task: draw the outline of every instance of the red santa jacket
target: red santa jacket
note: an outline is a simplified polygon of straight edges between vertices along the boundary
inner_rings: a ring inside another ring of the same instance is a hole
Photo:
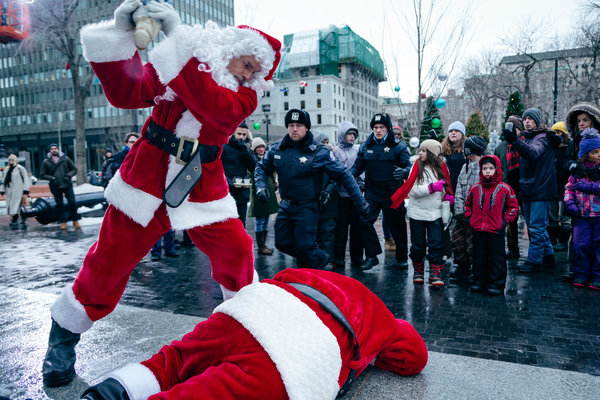
[[[179,137],[186,136],[197,140],[202,144],[222,146],[243,120],[253,112],[257,105],[257,92],[266,87],[265,77],[277,66],[274,49],[257,31],[232,27],[221,29],[210,23],[204,28],[181,25],[149,54],[150,62],[143,66],[133,41],[133,33],[118,30],[112,21],[85,26],[81,33],[84,56],[91,64],[102,85],[107,98],[114,107],[130,109],[153,107],[152,115],[143,126],[141,139],[136,142],[106,190],[106,198],[115,207],[143,226],[147,225],[162,202],[163,191],[182,168],[172,156],[152,145],[145,137],[151,120]],[[219,152],[215,161],[202,164],[202,177],[184,202],[177,208],[167,207],[172,227],[178,229],[187,229],[238,217],[235,202],[229,194]],[[255,56],[263,68],[252,80],[241,87],[227,69],[228,58],[224,56],[223,48],[229,49],[227,43],[231,43],[231,56],[243,54],[260,49],[260,56]],[[244,45],[248,48],[233,48]]]
[[[470,225],[475,231],[479,231],[495,233],[500,233],[504,232],[505,224],[508,224],[517,218],[519,207],[515,194],[510,186],[502,182],[502,171],[499,158],[494,155],[486,155],[481,158],[479,162],[480,170],[480,181],[471,187],[466,199],[464,216],[470,219]],[[483,162],[491,160],[496,165],[496,173],[490,178],[484,178],[481,168]]]

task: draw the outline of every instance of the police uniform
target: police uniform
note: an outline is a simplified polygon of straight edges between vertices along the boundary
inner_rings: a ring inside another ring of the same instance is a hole
[[[382,251],[378,236],[373,225],[382,209],[393,239],[397,244],[395,257],[398,263],[403,263],[407,261],[407,236],[405,216],[407,211],[402,204],[398,209],[391,209],[391,196],[397,188],[401,185],[402,181],[395,179],[393,174],[396,167],[405,168],[409,167],[410,154],[404,142],[396,143],[394,135],[391,129],[391,120],[387,114],[376,114],[371,121],[371,129],[376,124],[383,124],[389,129],[383,139],[377,140],[373,134],[360,146],[356,160],[352,168],[352,175],[356,177],[365,171],[365,199],[369,205],[369,216],[361,218],[361,237],[364,245],[368,263],[370,259],[376,258]]]
[[[279,189],[282,200],[279,204],[279,211],[275,224],[275,244],[279,250],[296,258],[298,267],[324,267],[329,257],[327,253],[316,246],[316,237],[318,226],[319,198],[323,181],[323,173],[327,173],[331,178],[341,184],[349,193],[355,204],[364,210],[366,203],[355,180],[344,165],[337,161],[329,148],[314,140],[312,133],[308,131],[300,141],[293,141],[288,134],[280,141],[272,145],[266,155],[257,165],[255,172],[255,183],[258,191],[267,188],[266,176],[276,171],[279,181]],[[286,126],[291,122],[301,123],[310,128],[309,114],[301,110],[290,110],[286,116]]]

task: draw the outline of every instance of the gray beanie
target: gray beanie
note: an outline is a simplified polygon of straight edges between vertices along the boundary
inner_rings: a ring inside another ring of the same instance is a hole
[[[451,132],[449,131],[454,130],[460,131],[464,136],[466,134],[466,130],[465,126],[462,122],[458,121],[455,121],[448,126],[447,132]]]
[[[523,120],[527,116],[531,117],[536,123],[537,126],[540,126],[542,119],[542,114],[540,110],[536,108],[529,108],[523,113],[522,118]]]

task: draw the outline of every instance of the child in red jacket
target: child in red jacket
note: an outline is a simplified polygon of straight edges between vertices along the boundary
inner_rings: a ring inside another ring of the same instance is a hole
[[[504,291],[507,271],[505,249],[505,227],[513,221],[518,215],[519,206],[515,195],[511,187],[502,182],[502,172],[499,158],[494,155],[487,155],[482,157],[479,163],[480,167],[480,182],[472,186],[467,196],[464,216],[468,218],[471,226],[477,233],[473,237],[473,274],[474,280],[471,288],[471,292],[479,292],[486,288],[489,295],[502,295]]]

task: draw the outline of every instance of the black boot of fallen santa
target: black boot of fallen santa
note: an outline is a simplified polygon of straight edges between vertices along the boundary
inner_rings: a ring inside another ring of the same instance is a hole
[[[88,400],[131,400],[126,390],[115,378],[109,378],[96,385],[89,387],[82,395],[81,399]]]
[[[52,318],[52,326],[50,331],[48,348],[42,368],[43,378],[44,384],[50,387],[55,387],[67,385],[72,381],[75,375],[74,365],[76,360],[75,347],[80,339],[80,334],[75,334],[61,327]]]

